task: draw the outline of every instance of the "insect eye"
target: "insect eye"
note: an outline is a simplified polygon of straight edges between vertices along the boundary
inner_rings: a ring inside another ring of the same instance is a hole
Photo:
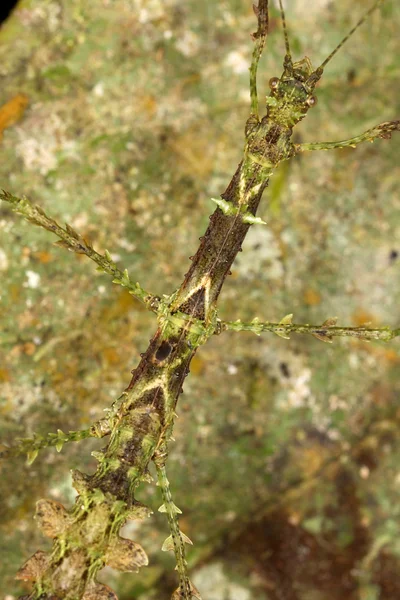
[[[307,99],[307,103],[309,107],[312,107],[316,105],[317,103],[317,98],[315,96],[311,96],[311,97]]]
[[[279,79],[280,78],[274,77],[269,80],[269,86],[271,90],[273,90],[277,89],[279,83]]]

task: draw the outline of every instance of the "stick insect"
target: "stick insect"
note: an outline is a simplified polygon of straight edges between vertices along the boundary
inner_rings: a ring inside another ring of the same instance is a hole
[[[147,554],[140,545],[119,535],[121,527],[129,520],[145,518],[150,511],[135,498],[137,488],[149,479],[149,463],[154,463],[162,496],[161,512],[166,514],[170,532],[162,547],[175,553],[179,584],[171,600],[192,600],[201,597],[188,575],[185,545],[192,542],[180,529],[178,517],[181,511],[173,501],[166,471],[169,444],[172,438],[178,398],[195,352],[212,336],[228,330],[261,333],[268,330],[286,339],[292,333],[308,333],[322,341],[329,342],[336,336],[388,341],[400,334],[400,329],[337,326],[334,318],[327,319],[320,325],[295,324],[290,314],[277,323],[254,321],[223,321],[218,317],[217,302],[226,277],[250,227],[263,226],[263,221],[255,215],[263,193],[271,176],[280,163],[302,153],[314,150],[354,147],[365,141],[390,138],[392,132],[400,130],[400,121],[384,122],[352,138],[336,142],[292,143],[293,129],[316,103],[315,88],[331,60],[349,38],[385,0],[377,0],[317,69],[307,57],[293,62],[282,2],[279,2],[286,50],[282,76],[270,78],[265,115],[260,115],[257,88],[257,70],[268,32],[268,0],[260,0],[255,10],[258,27],[253,35],[254,49],[250,69],[250,114],[245,127],[246,142],[243,158],[225,192],[214,201],[217,206],[181,286],[171,295],[160,297],[146,291],[115,264],[109,252],[99,254],[86,239],[69,226],[62,227],[42,210],[28,200],[3,191],[0,198],[11,204],[15,212],[60,237],[59,245],[92,259],[101,271],[111,275],[113,282],[124,287],[157,316],[157,328],[127,387],[107,412],[107,416],[84,431],[59,432],[40,438],[22,440],[18,446],[2,453],[3,457],[24,452],[32,463],[42,448],[54,445],[59,451],[65,443],[91,437],[110,437],[103,450],[94,454],[99,464],[95,474],[87,475],[77,470],[73,471],[73,484],[78,494],[75,506],[69,511],[56,502],[45,500],[38,501],[36,519],[43,532],[54,541],[51,552],[37,551],[18,572],[19,579],[33,582],[33,590],[24,600],[113,600],[117,596],[106,586],[97,581],[97,574],[106,565],[125,571],[135,571],[148,564]]]

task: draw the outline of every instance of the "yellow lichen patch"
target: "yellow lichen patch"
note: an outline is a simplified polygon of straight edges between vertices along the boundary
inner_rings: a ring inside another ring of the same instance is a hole
[[[214,167],[214,158],[212,150],[211,152],[209,142],[210,138],[206,129],[200,136],[198,129],[192,129],[187,131],[180,136],[173,137],[167,140],[167,144],[169,148],[176,156],[178,166],[182,172],[201,177],[209,175],[212,171]]]
[[[26,342],[22,345],[22,349],[23,353],[29,356],[31,356],[35,353],[36,349],[36,345],[32,342]]]
[[[50,252],[42,251],[36,251],[38,252],[33,252],[32,256],[36,259],[41,263],[44,264],[48,264],[48,263],[53,261],[54,259],[54,254],[53,256]]]
[[[370,313],[362,309],[360,309],[353,313],[352,318],[352,322],[353,322],[355,326],[361,326],[373,323],[376,321],[375,317]]]
[[[205,367],[205,362],[203,359],[196,355],[192,360],[190,368],[192,374],[196,375],[200,375],[204,371]]]
[[[19,329],[22,330],[29,327],[34,327],[38,325],[39,325],[39,321],[38,316],[33,313],[29,308],[22,313],[18,316],[17,320]]]
[[[115,299],[102,309],[100,318],[104,322],[115,320],[128,313],[137,307],[135,300],[129,292],[125,290],[122,290]]]
[[[327,458],[328,453],[318,444],[314,446],[301,448],[296,448],[297,467],[301,472],[304,479],[308,479],[314,476],[319,470]]]
[[[311,288],[308,288],[304,293],[303,297],[304,299],[305,304],[309,305],[310,306],[315,306],[320,304],[321,300],[321,296],[318,291],[315,290]]]
[[[125,314],[128,313],[132,310],[133,304],[135,301],[135,297],[134,299],[130,293],[126,290],[122,290],[119,295],[117,301],[117,307],[116,307],[120,315],[121,313]]]
[[[396,364],[400,363],[400,355],[395,349],[391,348],[381,347],[377,346],[373,347],[369,348],[368,346],[367,350],[369,354],[373,354],[380,360],[387,361],[385,362]]]
[[[21,344],[17,344],[10,350],[9,355],[9,357],[13,358],[17,358],[21,355],[22,351],[22,346]]]
[[[31,254],[31,248],[27,246],[23,246],[21,249],[21,256],[24,258],[29,258]]]
[[[6,128],[11,126],[17,122],[21,119],[24,113],[28,103],[28,97],[23,94],[17,94],[17,95],[0,107],[0,139],[1,141],[3,132]]]
[[[189,518],[183,515],[179,517],[179,526],[182,531],[182,529],[189,532],[190,533],[192,526]]]
[[[380,348],[378,349],[382,351],[380,353],[388,362],[393,363],[400,363],[400,356],[398,352],[396,350],[387,348]]]
[[[10,374],[8,370],[4,368],[0,368],[0,383],[10,381]]]
[[[10,301],[14,302],[20,299],[21,295],[21,290],[20,285],[16,283],[13,283],[8,286],[8,294]]]
[[[156,100],[154,96],[150,94],[146,94],[141,97],[136,101],[135,106],[139,114],[140,113],[145,113],[149,117],[153,117],[155,113],[157,108],[157,104]]]
[[[121,362],[121,358],[118,352],[116,347],[107,347],[102,350],[102,356],[105,362],[109,365],[113,365],[117,364]]]
[[[373,387],[370,391],[371,399],[374,404],[381,407],[386,407],[392,405],[394,400],[394,396],[393,391],[390,386],[384,383],[385,382],[380,382],[373,386]],[[382,421],[379,425],[382,426]],[[394,422],[392,424],[394,427]]]
[[[366,346],[362,340],[354,340],[353,344],[364,351],[368,354],[374,356],[378,360],[386,362],[391,365],[400,363],[400,353],[393,348],[390,348],[385,346],[369,345]]]

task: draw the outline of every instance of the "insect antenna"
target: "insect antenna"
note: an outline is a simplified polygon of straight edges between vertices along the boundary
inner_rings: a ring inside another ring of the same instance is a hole
[[[282,0],[279,0],[280,11],[282,24],[283,28],[285,42],[286,54],[284,64],[286,66],[290,66],[292,65],[292,61],[289,42],[288,32],[287,30],[285,14],[282,3]]]
[[[286,54],[290,56],[291,56],[290,48],[289,43],[288,34],[285,15],[282,3],[282,0],[279,0],[280,10],[283,29],[285,42]]]
[[[356,24],[342,40],[336,47],[322,63],[318,69],[324,69],[325,66],[345,43],[363,23],[367,20],[371,13],[377,9],[385,0],[377,0],[374,4],[361,18]]]

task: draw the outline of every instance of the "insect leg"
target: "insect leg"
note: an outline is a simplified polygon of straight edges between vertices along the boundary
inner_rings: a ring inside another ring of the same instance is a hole
[[[188,576],[184,544],[187,543],[192,544],[191,540],[180,530],[178,519],[178,515],[182,512],[173,502],[165,468],[165,462],[167,455],[166,447],[165,446],[154,455],[153,460],[157,470],[158,485],[162,493],[163,503],[159,509],[160,512],[166,513],[170,530],[170,536],[165,539],[162,550],[173,550],[175,555],[177,565],[176,566],[179,576],[179,587],[173,595],[171,600],[191,600],[193,596],[200,598],[200,595],[196,596],[197,591],[191,583]]]
[[[395,121],[390,121],[384,122],[365,132],[359,135],[349,139],[335,142],[327,142],[311,143],[295,144],[294,147],[295,153],[316,150],[326,150],[349,147],[355,148],[358,144],[368,141],[373,142],[376,138],[390,139],[393,131],[400,131],[400,120]]]

